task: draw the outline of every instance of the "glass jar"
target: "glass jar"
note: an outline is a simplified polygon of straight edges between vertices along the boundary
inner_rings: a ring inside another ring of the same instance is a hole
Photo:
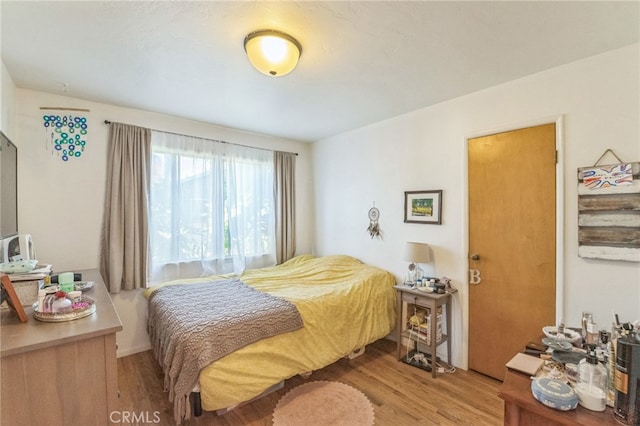
[[[582,319],[581,323],[582,329],[582,334],[583,342],[587,341],[588,330],[587,329],[589,323],[592,322],[593,318],[592,313],[588,312],[583,312],[582,315]]]
[[[596,323],[591,320],[587,325],[587,339],[586,341],[587,345],[594,345],[598,346],[600,342],[600,338],[599,340],[600,335],[597,323]]]
[[[606,369],[597,359],[594,345],[589,345],[586,358],[581,360],[578,366],[578,382],[575,389],[581,406],[593,411],[604,411],[606,407],[607,373]]]
[[[52,306],[53,312],[56,313],[64,313],[72,310],[72,301],[65,297],[58,297],[57,299],[53,301]]]

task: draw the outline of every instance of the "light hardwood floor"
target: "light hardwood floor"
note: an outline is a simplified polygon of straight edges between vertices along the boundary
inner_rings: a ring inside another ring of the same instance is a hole
[[[500,382],[472,371],[459,370],[452,374],[443,374],[433,380],[430,373],[397,361],[395,357],[396,346],[394,342],[384,339],[367,346],[365,354],[352,360],[343,359],[321,370],[315,372],[307,379],[296,376],[286,381],[284,388],[252,403],[240,407],[222,416],[209,412],[182,424],[192,425],[272,425],[272,413],[279,399],[289,390],[310,380],[325,380],[342,382],[355,387],[363,392],[373,404],[375,411],[375,424],[379,426],[428,425],[503,425],[503,402],[497,395]],[[163,374],[150,350],[118,359],[118,375],[122,415],[129,415],[129,423],[148,424],[173,425],[172,404],[168,402],[168,394],[163,391]]]

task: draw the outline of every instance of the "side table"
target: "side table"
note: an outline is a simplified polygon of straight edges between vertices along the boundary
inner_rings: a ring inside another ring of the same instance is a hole
[[[394,287],[398,294],[398,313],[397,336],[397,359],[401,360],[402,344],[402,339],[407,338],[417,347],[419,339],[414,333],[410,333],[406,328],[406,319],[403,314],[403,308],[405,304],[413,304],[420,307],[429,309],[430,321],[430,337],[427,352],[431,355],[432,361],[432,366],[431,370],[433,379],[437,377],[437,368],[434,361],[437,359],[436,352],[439,345],[445,343],[447,344],[447,363],[451,365],[451,342],[450,338],[451,310],[451,293],[446,293],[442,294],[425,292],[417,289],[402,285],[398,285]],[[440,306],[444,306],[446,318],[445,323],[447,333],[442,332],[442,338],[438,342],[437,335],[437,311]]]

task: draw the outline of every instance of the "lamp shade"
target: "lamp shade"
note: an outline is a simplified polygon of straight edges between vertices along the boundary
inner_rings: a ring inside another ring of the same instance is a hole
[[[275,30],[258,30],[247,35],[244,40],[244,48],[250,62],[257,70],[264,74],[272,76],[282,76],[287,74],[293,70],[297,64],[302,51],[301,45],[296,39],[285,33]]]
[[[414,263],[424,263],[429,262],[430,256],[429,245],[424,243],[410,242],[405,243],[404,258],[405,260]]]

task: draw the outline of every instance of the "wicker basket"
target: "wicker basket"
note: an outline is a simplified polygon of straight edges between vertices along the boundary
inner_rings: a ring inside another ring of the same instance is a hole
[[[23,306],[30,306],[38,300],[38,292],[44,284],[44,280],[29,280],[27,281],[13,281],[12,283],[15,291],[20,301]]]

